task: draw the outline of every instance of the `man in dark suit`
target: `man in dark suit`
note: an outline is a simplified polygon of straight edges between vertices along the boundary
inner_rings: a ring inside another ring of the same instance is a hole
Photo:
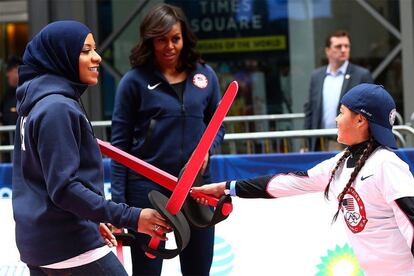
[[[310,84],[308,102],[304,105],[305,117],[305,129],[315,129],[336,128],[336,122],[335,120],[339,110],[339,99],[351,88],[361,83],[373,83],[373,80],[368,70],[359,66],[353,64],[348,61],[350,56],[350,35],[345,31],[335,31],[327,37],[325,44],[325,51],[329,64],[316,69],[312,74]],[[319,139],[313,138],[309,140],[309,150],[313,151],[318,150],[340,150],[339,144],[331,139]]]

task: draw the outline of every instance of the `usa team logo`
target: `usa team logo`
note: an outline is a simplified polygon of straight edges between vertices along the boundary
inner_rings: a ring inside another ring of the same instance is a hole
[[[346,193],[342,201],[342,213],[343,211],[345,221],[349,229],[354,233],[358,233],[362,231],[368,221],[366,216],[365,207],[359,195],[354,188],[350,187]]]
[[[193,84],[198,87],[203,89],[207,87],[208,83],[208,79],[207,78],[204,74],[198,73],[199,74],[195,74],[193,78]]]

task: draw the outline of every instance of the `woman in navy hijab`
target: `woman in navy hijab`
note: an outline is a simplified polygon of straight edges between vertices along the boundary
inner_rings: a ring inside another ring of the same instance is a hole
[[[160,239],[165,241],[165,233],[170,231],[170,227],[156,210],[129,207],[125,204],[118,204],[105,199],[104,191],[102,158],[90,123],[79,99],[89,85],[95,85],[98,81],[98,70],[101,58],[95,50],[95,42],[89,28],[77,21],[58,21],[48,25],[37,34],[27,45],[23,58],[24,63],[19,70],[19,85],[17,89],[17,109],[19,117],[17,122],[13,164],[13,209],[16,226],[16,241],[22,261],[28,265],[31,275],[127,275],[126,271],[108,246],[116,245],[116,241],[104,223],[110,223],[117,227],[125,227]]]

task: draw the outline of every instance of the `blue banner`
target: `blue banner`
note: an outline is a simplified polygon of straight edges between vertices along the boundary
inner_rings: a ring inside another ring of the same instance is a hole
[[[269,154],[239,155],[224,155],[214,156],[211,161],[211,173],[213,182],[217,182],[236,179],[249,178],[261,175],[284,173],[295,171],[304,171],[311,168],[320,162],[334,156],[337,152],[308,152],[306,153]],[[394,152],[409,165],[411,173],[414,173],[414,149],[401,149]]]
[[[305,153],[269,154],[233,155],[217,155],[212,157],[210,165],[212,181],[216,182],[235,179],[249,178],[261,175],[284,173],[294,171],[303,171],[309,169],[318,163],[335,155],[335,152],[309,152]],[[0,164],[0,198],[11,198],[12,174],[12,165],[7,163],[5,164]],[[414,149],[402,149],[394,152],[409,165],[411,171],[414,175]],[[104,177],[106,189],[110,189],[110,159],[103,159],[104,169]]]

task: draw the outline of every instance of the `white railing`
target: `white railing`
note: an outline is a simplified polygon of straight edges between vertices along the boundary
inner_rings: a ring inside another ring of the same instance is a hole
[[[287,152],[292,150],[287,145],[294,139],[300,139],[305,140],[312,137],[325,137],[330,138],[335,137],[337,133],[337,129],[290,130],[276,131],[269,131],[251,132],[249,128],[249,123],[256,122],[270,122],[300,120],[304,120],[304,113],[296,113],[292,114],[277,114],[261,115],[239,116],[229,116],[224,119],[227,132],[224,137],[224,144],[222,147],[222,153],[255,153],[257,148],[261,148],[260,152],[273,152],[278,151]],[[393,130],[400,147],[413,147],[414,139],[414,128],[408,125],[395,125]],[[109,135],[111,124],[110,120],[104,121],[93,121],[91,123],[94,128],[96,136],[104,140],[109,140]],[[0,133],[7,133],[9,138],[11,142],[14,136],[15,126],[0,126]],[[13,145],[0,145],[0,152],[8,152],[13,150]],[[244,127],[244,132],[240,133],[234,133],[234,125],[241,123]],[[398,123],[402,122],[402,118],[398,113],[397,118]]]

